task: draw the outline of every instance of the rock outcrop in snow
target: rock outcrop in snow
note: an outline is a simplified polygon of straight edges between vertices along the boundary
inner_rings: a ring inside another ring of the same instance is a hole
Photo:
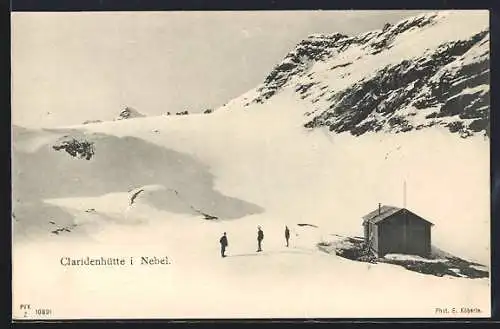
[[[99,123],[103,121],[101,120],[95,119],[97,120],[87,120],[83,122],[84,125],[88,124]]]
[[[293,89],[297,96],[313,105],[316,109],[306,114],[305,128],[327,127],[335,133],[348,132],[356,136],[373,131],[403,132],[422,129],[433,126],[442,126],[466,138],[477,133],[489,135],[489,26],[483,15],[458,12],[441,12],[424,14],[404,20],[394,25],[387,24],[383,29],[352,37],[340,34],[326,35],[314,35],[301,42],[273,70],[256,90],[256,95],[246,102],[247,106],[253,103],[263,103],[286,88]]]
[[[83,159],[90,160],[94,155],[94,143],[83,139],[78,139],[74,137],[69,136],[65,136],[57,143],[51,147],[57,151],[63,150],[73,157]]]
[[[117,120],[129,119],[134,118],[144,117],[147,116],[134,109],[130,107],[125,107],[120,113],[116,120]]]
[[[207,213],[202,209],[198,208],[196,204],[192,204],[193,201],[196,203],[196,200],[191,200],[190,202],[189,198],[183,197],[179,191],[160,185],[147,185],[134,189],[130,191],[129,206],[133,207],[139,204],[146,204],[152,206],[156,209],[167,209],[172,212],[173,211],[200,216],[207,220],[214,220],[219,219],[218,217]]]

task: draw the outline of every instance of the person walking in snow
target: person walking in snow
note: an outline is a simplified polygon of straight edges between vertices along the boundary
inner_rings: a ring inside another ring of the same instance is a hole
[[[223,258],[226,257],[225,252],[226,247],[228,246],[228,242],[226,232],[224,232],[222,237],[220,239],[221,251],[221,255]]]
[[[290,233],[288,226],[285,226],[285,235],[286,243],[286,247],[289,247],[289,243]]]
[[[264,234],[260,226],[258,228],[257,240],[258,242],[258,248],[257,252],[261,252],[262,250],[261,246],[262,242],[262,241],[264,238]]]

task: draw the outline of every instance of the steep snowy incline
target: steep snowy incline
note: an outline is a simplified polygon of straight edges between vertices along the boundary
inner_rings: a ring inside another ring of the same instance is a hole
[[[303,41],[278,64],[260,86],[238,101],[246,105],[265,102],[286,88],[291,89],[312,104],[313,109],[306,113],[305,126],[310,128],[325,126],[336,132],[350,131],[354,136],[373,131],[405,132],[415,129],[419,130],[436,125],[447,127],[449,131],[465,137],[478,133],[489,134],[489,45],[488,12],[474,12],[454,11],[448,12],[428,13],[404,20],[394,25],[386,25],[383,30],[368,32],[354,38],[339,34],[327,35],[314,35]]]

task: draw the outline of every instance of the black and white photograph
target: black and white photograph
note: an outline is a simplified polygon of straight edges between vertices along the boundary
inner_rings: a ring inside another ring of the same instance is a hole
[[[491,316],[490,208],[490,31],[488,10],[317,10],[225,11],[11,12],[12,318],[18,320],[127,319],[396,318],[487,318]]]

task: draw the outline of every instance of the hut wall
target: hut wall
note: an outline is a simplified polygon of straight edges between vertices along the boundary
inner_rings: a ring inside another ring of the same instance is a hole
[[[379,256],[382,257],[388,253],[401,253],[425,256],[429,256],[431,243],[430,236],[430,225],[426,222],[422,220],[417,216],[409,212],[400,212],[383,221],[378,224],[379,228],[378,247]]]

